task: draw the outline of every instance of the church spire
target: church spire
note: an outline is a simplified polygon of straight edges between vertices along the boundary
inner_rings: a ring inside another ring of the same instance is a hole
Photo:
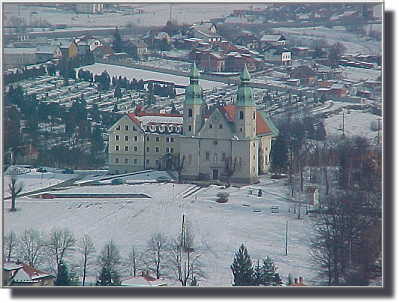
[[[190,80],[198,80],[199,78],[199,72],[196,66],[195,60],[192,67],[192,68],[190,72]]]
[[[251,80],[250,75],[248,71],[247,66],[245,63],[243,71],[241,73],[240,78],[242,82]]]
[[[194,63],[191,70],[189,74],[190,80],[190,84],[186,87],[185,92],[185,104],[201,104],[203,103],[202,94],[202,89],[199,84],[199,72],[196,66],[195,61]]]
[[[252,89],[248,84],[251,78],[247,68],[246,63],[243,70],[240,75],[240,79],[241,81],[238,88],[236,105],[239,106],[255,106],[253,98],[253,93]]]

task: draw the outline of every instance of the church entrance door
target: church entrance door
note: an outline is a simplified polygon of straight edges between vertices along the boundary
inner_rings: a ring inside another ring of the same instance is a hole
[[[218,170],[217,169],[213,169],[212,178],[213,180],[217,180],[218,178]]]

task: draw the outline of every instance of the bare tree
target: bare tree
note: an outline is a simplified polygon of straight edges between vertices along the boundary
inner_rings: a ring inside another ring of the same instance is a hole
[[[182,177],[182,171],[184,167],[185,157],[185,155],[181,156],[180,154],[176,154],[178,155],[173,156],[173,166],[176,170],[178,174],[178,181],[180,184]]]
[[[376,213],[378,216],[378,209],[368,201],[366,193],[362,192],[341,192],[327,197],[324,202],[325,209],[319,216],[316,221],[315,228],[316,233],[312,241],[312,254],[315,260],[325,272],[322,273],[328,275],[328,285],[338,285],[349,282],[353,277],[353,271],[361,265],[367,265],[374,261],[379,252],[373,252],[373,259],[362,260],[365,253],[364,241],[364,231],[372,225],[376,225]],[[367,280],[367,276],[363,276],[363,280]]]
[[[190,225],[184,221],[184,214],[183,216],[181,231],[176,239],[171,241],[170,245],[169,258],[170,269],[177,280],[180,281],[181,285],[184,286],[197,284],[197,279],[204,276],[202,269],[202,266],[200,262],[200,254],[194,248],[194,238],[190,229],[186,228]]]
[[[136,276],[140,266],[139,264],[140,254],[137,249],[133,246],[132,246],[127,259],[127,264],[129,268],[129,274],[134,276],[135,278]]]
[[[237,158],[233,159],[235,160],[233,161],[232,157],[227,157],[225,160],[225,172],[227,184],[228,188],[231,184],[231,178],[235,172],[236,168],[237,160]]]
[[[11,211],[16,211],[16,198],[18,195],[23,189],[23,184],[20,182],[18,182],[17,178],[14,174],[13,176],[12,174],[10,182],[8,185],[9,192],[11,195]]]
[[[154,233],[148,243],[146,262],[147,267],[151,270],[156,274],[157,279],[159,279],[161,275],[161,272],[164,266],[165,254],[168,248],[168,242],[167,238],[164,234],[160,233]]]
[[[54,263],[56,269],[60,263],[69,252],[73,251],[75,243],[76,242],[73,234],[67,229],[53,229],[50,234],[48,240],[46,244],[49,255]]]
[[[86,278],[87,270],[88,265],[92,256],[95,252],[95,246],[92,240],[89,235],[85,234],[79,241],[78,244],[78,248],[82,256],[83,269],[83,273],[82,286],[85,286],[85,282]]]
[[[16,248],[17,250],[18,243],[18,239],[16,234],[14,231],[10,231],[4,238],[4,244],[6,259],[8,262],[11,261],[12,258],[15,253]]]
[[[45,242],[42,235],[36,230],[32,229],[27,229],[21,234],[18,249],[18,255],[23,261],[27,263],[31,266],[34,267],[41,262],[44,255]]]
[[[109,242],[105,244],[98,258],[98,263],[101,267],[100,282],[98,281],[98,285],[120,285],[119,276],[120,269],[119,267],[121,263],[121,258],[118,247],[114,243],[111,239]]]

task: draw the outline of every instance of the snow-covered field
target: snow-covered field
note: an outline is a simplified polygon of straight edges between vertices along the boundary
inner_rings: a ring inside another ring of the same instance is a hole
[[[45,20],[52,24],[65,24],[69,26],[82,26],[86,27],[103,26],[124,26],[130,23],[143,26],[158,26],[165,25],[169,19],[170,13],[170,5],[167,3],[138,3],[136,4],[130,4],[130,8],[143,9],[143,14],[134,14],[127,10],[123,11],[94,15],[92,14],[77,14],[71,10],[69,11],[47,7],[39,7],[31,5],[23,5],[7,4],[4,10],[7,15],[18,15],[23,17],[28,21],[33,22],[41,20]],[[236,9],[248,9],[250,4],[241,3],[233,4],[196,4],[182,3],[180,4],[174,3],[172,9],[172,18],[181,24],[186,23],[190,24],[214,18],[226,16]],[[36,11],[36,15],[31,13]],[[21,6],[20,10],[17,6]]]
[[[45,173],[37,172],[36,169],[28,169],[26,173],[17,175],[17,182],[22,183],[23,189],[21,193],[24,193],[40,189],[49,187],[65,181],[72,178],[77,176],[73,174],[63,174],[59,171],[60,172],[47,172]],[[8,189],[8,185],[10,182],[12,176],[5,174],[4,177],[4,184],[5,196],[9,196]]]
[[[106,70],[110,76],[120,76],[125,77],[128,79],[132,79],[134,78],[138,80],[142,79],[145,80],[156,80],[173,82],[180,85],[189,85],[189,78],[187,77],[179,76],[157,72],[150,71],[133,68],[114,65],[97,63],[95,64],[81,67],[82,69],[87,70],[95,74],[100,74]],[[219,87],[225,85],[224,83],[217,82],[205,80],[200,80],[199,82],[203,89],[211,89],[215,87]]]
[[[297,39],[303,39],[305,44],[307,42],[311,44],[311,40],[326,40],[330,44],[334,44],[338,42],[342,43],[346,48],[345,53],[350,54],[357,54],[355,53],[378,55],[382,53],[382,43],[374,40],[367,40],[364,38],[359,38],[358,35],[349,32],[343,29],[330,28],[322,27],[313,27],[311,28],[308,27],[304,28],[275,28],[275,32],[280,32],[284,34],[288,34],[288,39],[291,37]]]
[[[350,110],[349,114],[345,109],[345,134],[348,136],[361,136],[365,137],[369,139],[374,143],[376,143],[378,132],[371,129],[371,123],[376,122],[379,118],[381,121],[381,117],[368,112],[364,112],[359,110]],[[343,121],[342,114],[337,114],[325,119],[325,124],[327,135],[338,135],[342,134],[342,127]],[[380,139],[382,142],[382,132],[380,129]],[[382,128],[382,120],[380,124]]]
[[[12,230],[18,233],[27,228],[32,227],[46,233],[55,227],[68,228],[78,237],[86,233],[92,237],[99,252],[105,243],[111,239],[119,246],[122,256],[127,257],[129,248],[133,245],[140,251],[144,250],[147,242],[153,233],[161,232],[170,238],[175,238],[179,230],[183,212],[191,224],[195,237],[195,245],[200,253],[206,277],[200,281],[200,286],[231,286],[232,276],[230,268],[235,252],[242,242],[246,245],[253,260],[264,258],[269,255],[275,262],[282,278],[285,282],[290,272],[294,277],[303,276],[307,285],[315,283],[317,271],[311,261],[308,248],[311,231],[311,219],[307,215],[299,221],[292,212],[288,214],[288,208],[293,205],[284,198],[286,191],[283,180],[275,181],[265,177],[260,184],[240,188],[232,187],[226,190],[216,186],[205,187],[190,197],[183,198],[183,192],[194,186],[189,184],[172,184],[108,185],[100,186],[74,187],[65,191],[70,193],[85,192],[146,193],[152,199],[57,199],[45,200],[25,197],[17,200],[18,212],[4,212],[4,233]],[[216,202],[216,194],[222,190],[230,193],[229,201],[223,205]],[[250,187],[263,189],[263,196],[259,197],[249,194]],[[285,227],[288,220],[288,256],[285,256]],[[271,206],[279,206],[280,212],[271,214]]]
[[[343,75],[345,79],[348,79],[356,81],[358,81],[377,80],[378,77],[382,76],[382,72],[381,70],[373,69],[360,68],[345,66],[346,67],[342,67],[343,71]]]

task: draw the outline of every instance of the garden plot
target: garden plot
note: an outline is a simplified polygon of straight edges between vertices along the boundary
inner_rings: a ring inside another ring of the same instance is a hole
[[[246,245],[253,260],[270,256],[275,262],[282,278],[285,282],[289,273],[296,277],[302,275],[305,279],[305,283],[309,285],[317,281],[315,277],[317,273],[309,255],[309,239],[312,232],[311,219],[307,216],[300,220],[287,210],[292,203],[283,198],[286,191],[284,180],[274,181],[266,178],[254,187],[262,189],[262,198],[249,193],[251,186],[223,188],[218,186],[211,186],[194,191],[195,185],[166,183],[158,184],[86,186],[71,188],[62,192],[98,193],[102,192],[113,193],[141,193],[149,195],[152,199],[111,199],[107,198],[89,199],[53,199],[49,200],[28,198],[17,199],[18,212],[5,212],[4,219],[5,234],[11,230],[20,233],[26,228],[32,227],[46,233],[56,227],[69,229],[78,237],[85,233],[91,236],[99,252],[106,242],[112,239],[120,248],[122,256],[127,257],[129,248],[133,245],[140,251],[144,251],[152,233],[161,232],[172,239],[178,234],[183,213],[190,223],[195,236],[196,249],[200,252],[206,278],[200,280],[200,286],[231,286],[232,276],[230,268],[235,252],[242,243]],[[227,203],[216,203],[216,195],[221,191],[229,192],[230,196]],[[289,226],[288,239],[288,256],[285,256],[285,227],[288,221]],[[270,208],[278,206],[279,213],[272,213]],[[94,280],[95,270],[89,280]],[[187,196],[188,191],[195,193]]]

